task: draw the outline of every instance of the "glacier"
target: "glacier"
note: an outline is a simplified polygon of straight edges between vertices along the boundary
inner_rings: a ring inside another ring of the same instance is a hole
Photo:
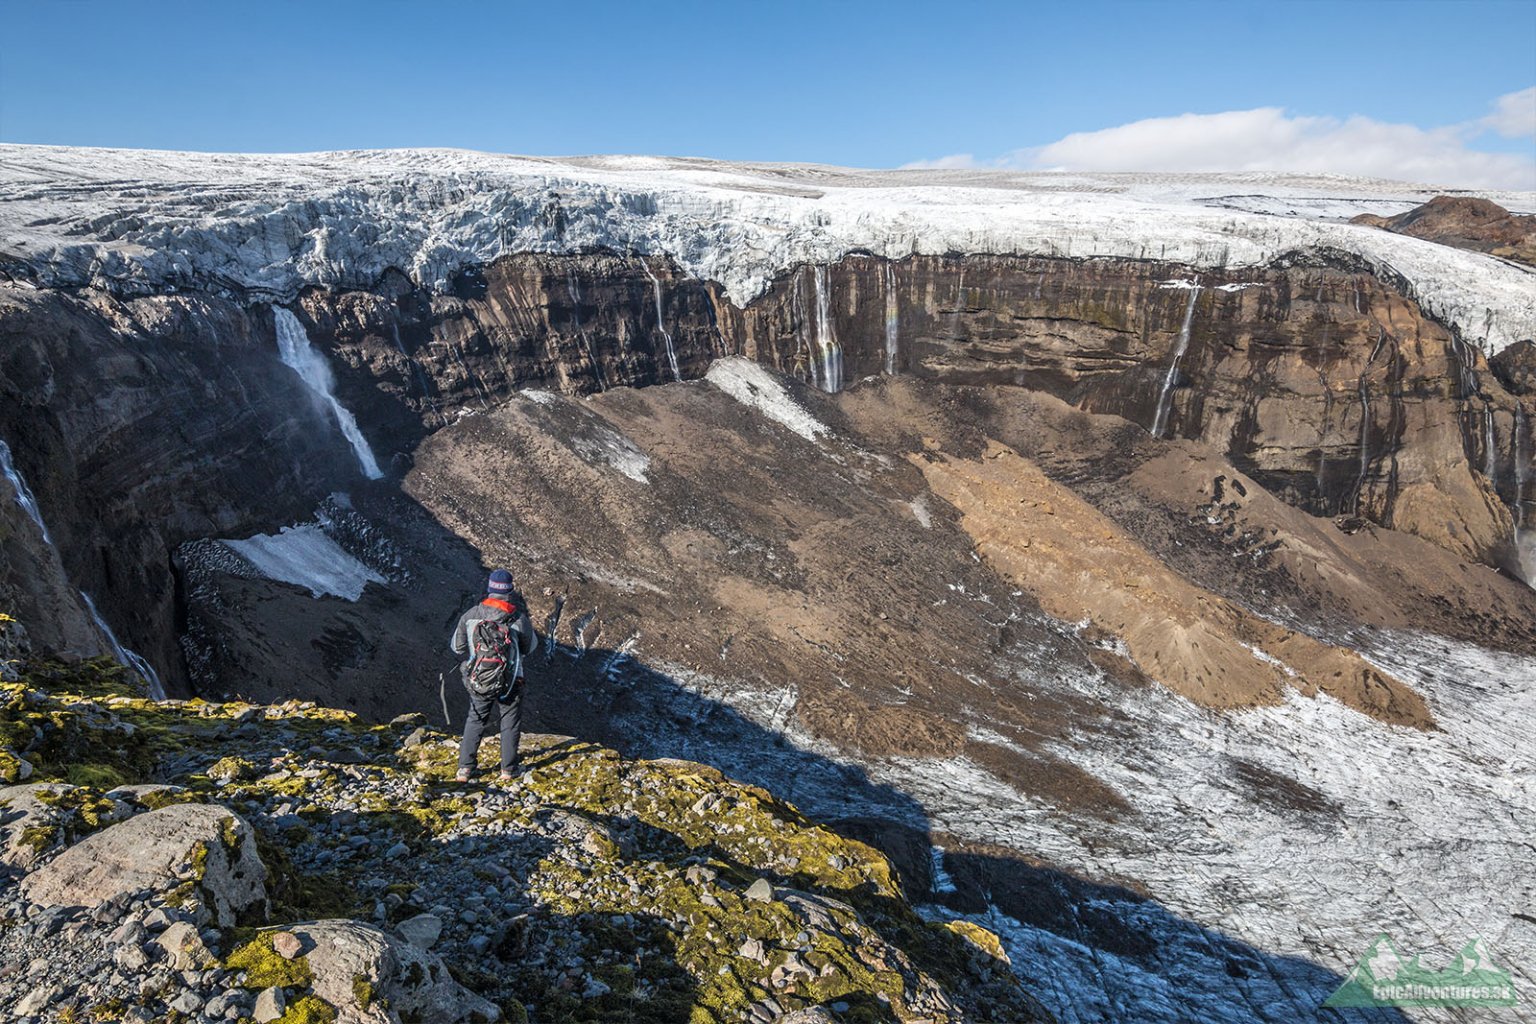
[[[946,170],[860,170],[812,165],[736,164],[700,159],[605,157],[550,159],[430,149],[270,155],[201,154],[0,144],[0,242],[10,274],[44,285],[96,285],[141,292],[189,286],[238,289],[274,301],[289,301],[305,286],[366,288],[393,267],[425,286],[445,291],[458,270],[514,253],[610,250],[669,258],[688,275],[717,282],[731,301],[744,305],[775,277],[801,266],[825,266],[857,251],[896,260],[915,254],[977,253],[1158,260],[1203,269],[1261,266],[1307,254],[1341,254],[1361,261],[1381,277],[1401,281],[1426,310],[1489,355],[1536,335],[1536,274],[1497,258],[1340,221],[1354,212],[1400,213],[1444,191],[1424,186],[1334,176],[1101,174]],[[1479,192],[1517,213],[1536,210],[1536,192]]]

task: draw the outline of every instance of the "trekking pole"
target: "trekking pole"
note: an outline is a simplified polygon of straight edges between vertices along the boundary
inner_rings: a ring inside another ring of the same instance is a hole
[[[451,729],[452,727],[452,721],[449,712],[446,697],[446,682],[445,673],[439,673],[440,687],[440,696],[445,722],[445,727]]]

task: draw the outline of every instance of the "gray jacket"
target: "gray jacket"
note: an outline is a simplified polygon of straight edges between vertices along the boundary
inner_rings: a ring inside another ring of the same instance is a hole
[[[510,620],[510,627],[518,636],[519,650],[524,657],[532,653],[537,643],[537,636],[521,596],[514,593],[507,598],[488,598],[472,607],[463,614],[454,628],[450,643],[451,649],[462,660],[461,673],[467,671],[472,650],[472,636],[476,623],[486,619]]]

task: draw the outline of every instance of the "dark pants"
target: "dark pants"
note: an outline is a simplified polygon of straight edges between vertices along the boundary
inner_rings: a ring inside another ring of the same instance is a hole
[[[476,763],[476,754],[483,734],[499,719],[501,771],[511,772],[517,764],[517,750],[521,735],[522,702],[525,684],[520,680],[502,702],[493,695],[481,697],[470,694],[470,705],[459,752],[459,768],[474,770]]]

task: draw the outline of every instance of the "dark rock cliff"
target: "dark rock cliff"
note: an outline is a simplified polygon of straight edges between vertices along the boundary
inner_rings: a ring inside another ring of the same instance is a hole
[[[1422,537],[1468,560],[1515,570],[1514,526],[1531,455],[1517,396],[1530,384],[1522,344],[1489,362],[1427,316],[1397,286],[1341,262],[1316,258],[1273,269],[1203,273],[1156,262],[993,256],[910,257],[897,263],[860,255],[783,274],[745,308],[732,305],[714,283],[685,278],[660,258],[593,253],[516,255],[459,274],[448,293],[432,293],[391,272],[370,291],[306,291],[293,310],[336,373],[338,397],[356,416],[383,466],[402,472],[421,439],[466,412],[482,410],[527,387],[580,393],[699,377],[722,354],[743,354],[830,391],[885,372],[956,384],[1002,384],[1043,391],[1089,411],[1119,415],[1163,436],[1203,440],[1287,502],[1315,515],[1380,524]],[[123,300],[91,289],[68,293],[10,286],[0,301],[0,424],[55,533],[71,585],[94,593],[123,639],[176,676],[178,623],[171,553],[185,540],[267,530],[305,516],[326,492],[358,484],[357,466],[329,414],[278,359],[270,307],[192,293]],[[13,590],[38,590],[13,570],[5,583]]]

